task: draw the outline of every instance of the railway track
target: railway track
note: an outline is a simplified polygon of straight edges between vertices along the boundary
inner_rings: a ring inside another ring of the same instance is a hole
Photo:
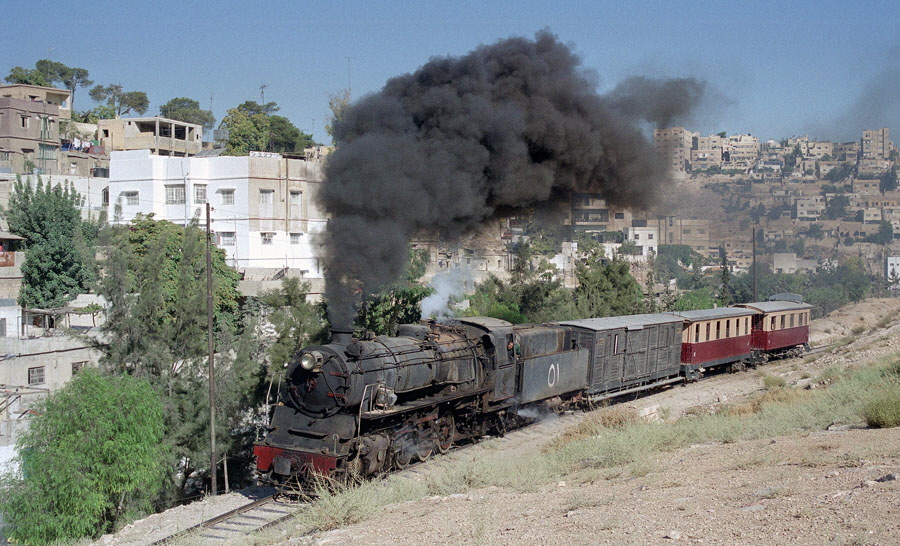
[[[191,535],[198,537],[209,543],[226,542],[280,523],[293,515],[297,503],[286,501],[275,495],[270,495],[244,505],[152,543],[151,546],[170,544],[178,539]]]

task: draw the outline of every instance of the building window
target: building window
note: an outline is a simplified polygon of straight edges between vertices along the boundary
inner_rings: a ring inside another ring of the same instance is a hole
[[[102,191],[102,205],[107,206],[109,205],[109,201],[110,197],[109,190],[108,188],[104,188]]]
[[[222,201],[221,205],[233,205],[235,201],[234,202],[234,197],[235,189],[225,189],[220,191]]]
[[[44,384],[45,380],[45,367],[43,366],[28,368],[28,385],[37,385]]]
[[[648,235],[648,240],[652,240],[654,239],[654,235],[651,233],[649,234]]]
[[[614,219],[624,219],[624,213],[620,212],[616,212],[615,214],[614,212]]]
[[[259,190],[259,205],[273,205],[274,190]]]
[[[135,191],[128,192],[123,192],[122,195],[127,206],[137,206],[139,203],[139,192]]]
[[[206,203],[207,197],[207,189],[206,185],[194,185],[194,204],[201,204]]]
[[[220,246],[235,246],[235,232],[220,232],[219,235]]]
[[[276,235],[272,232],[262,232],[261,235],[261,241],[263,245],[272,245],[274,240],[274,235]]]
[[[185,204],[185,189],[184,185],[166,185],[166,204]]]
[[[72,362],[72,374],[73,376],[77,374],[79,372],[86,366],[88,362],[86,361],[79,361],[77,362]]]
[[[634,236],[634,240],[640,240],[640,235],[639,233],[635,233]]]
[[[21,124],[21,128],[28,128],[30,123],[30,116],[20,116]]]
[[[290,233],[290,244],[295,245],[301,244],[302,233]]]
[[[295,206],[300,206],[302,203],[302,192],[298,191],[290,191],[290,205]]]

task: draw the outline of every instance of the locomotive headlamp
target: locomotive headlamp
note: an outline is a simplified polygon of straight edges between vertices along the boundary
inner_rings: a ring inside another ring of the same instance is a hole
[[[311,351],[303,354],[300,359],[300,364],[303,369],[309,371],[320,371],[323,360],[322,354],[317,351]]]

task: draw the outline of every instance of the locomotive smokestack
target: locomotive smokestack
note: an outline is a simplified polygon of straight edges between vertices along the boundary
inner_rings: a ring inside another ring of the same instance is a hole
[[[338,329],[333,329],[331,343],[339,345],[347,345],[351,344],[353,331],[352,330]]]
[[[579,57],[545,30],[532,39],[512,38],[481,47],[460,58],[435,58],[414,73],[393,78],[379,91],[348,107],[333,126],[337,147],[326,165],[326,182],[319,193],[321,204],[331,215],[324,237],[326,296],[331,324],[343,329],[352,324],[358,295],[374,292],[402,277],[407,261],[409,237],[426,228],[454,236],[502,213],[566,201],[572,192],[600,193],[612,205],[643,209],[652,203],[657,189],[666,182],[666,166],[659,160],[645,131],[649,123],[674,123],[685,118],[704,91],[704,83],[691,79],[665,80],[631,79],[606,96],[596,94],[596,75],[581,68]]]

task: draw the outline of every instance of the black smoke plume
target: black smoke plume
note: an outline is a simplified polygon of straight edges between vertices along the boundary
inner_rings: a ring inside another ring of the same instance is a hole
[[[534,39],[512,38],[479,48],[460,58],[435,58],[415,72],[389,80],[380,92],[363,98],[346,110],[344,118],[335,123],[336,150],[329,158],[320,200],[331,216],[325,235],[326,296],[332,326],[350,326],[355,315],[354,300],[362,292],[371,292],[397,280],[405,271],[408,239],[423,228],[460,232],[475,226],[501,211],[538,205],[567,197],[571,191],[602,193],[611,204],[638,208],[652,205],[655,190],[665,179],[665,172],[640,124],[675,119],[688,111],[704,87],[693,79],[655,83],[651,79],[616,91],[609,98],[596,94],[594,80],[580,66],[580,59],[551,33],[539,32]]]

